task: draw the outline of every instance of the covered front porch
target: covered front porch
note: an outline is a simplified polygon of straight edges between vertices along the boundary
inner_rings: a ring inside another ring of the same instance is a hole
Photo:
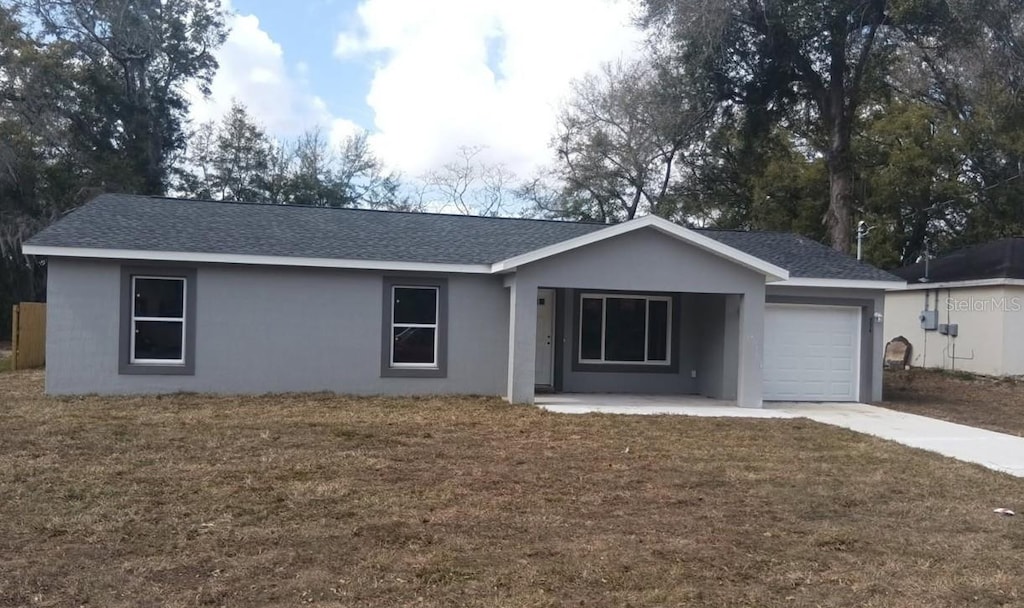
[[[618,393],[656,395],[702,395],[754,409],[762,407],[762,362],[766,281],[788,277],[786,271],[663,220],[654,217],[625,226],[615,227],[502,263],[509,300],[508,383],[506,398],[513,403],[534,403],[537,393]]]
[[[741,370],[742,332],[744,294],[704,293],[669,291],[631,291],[603,288],[587,289],[543,286],[536,289],[534,334],[533,389],[538,398],[564,394],[630,395],[634,403],[638,397],[713,400],[723,406],[735,407],[739,401],[741,379],[751,370]],[[749,403],[756,398],[748,395]]]

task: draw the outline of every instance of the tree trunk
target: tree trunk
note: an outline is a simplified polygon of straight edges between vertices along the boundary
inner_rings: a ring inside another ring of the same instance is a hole
[[[853,192],[853,167],[848,165],[844,167],[834,168],[829,166],[830,180],[830,201],[828,211],[826,215],[826,225],[832,248],[845,253],[851,252],[851,240],[850,229],[852,212]]]
[[[832,130],[832,141],[827,159],[830,184],[830,199],[825,221],[830,243],[833,248],[844,253],[851,253],[851,226],[854,197],[854,169],[850,141],[850,126],[841,124],[846,121],[841,115],[835,119],[837,123]]]

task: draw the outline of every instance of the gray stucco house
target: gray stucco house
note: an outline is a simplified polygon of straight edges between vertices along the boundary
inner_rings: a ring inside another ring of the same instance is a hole
[[[23,252],[48,258],[47,391],[52,394],[198,392],[231,393],[322,391],[357,394],[498,394],[515,403],[531,403],[538,391],[697,394],[758,408],[765,401],[880,401],[884,292],[902,280],[802,237],[784,233],[690,230],[653,216],[613,225],[199,201],[103,194],[27,241]]]

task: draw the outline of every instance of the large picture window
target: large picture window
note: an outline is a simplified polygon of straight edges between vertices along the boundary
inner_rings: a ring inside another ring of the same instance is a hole
[[[184,351],[186,323],[186,279],[181,277],[132,276],[132,281],[131,364],[183,364],[185,359]]]
[[[666,296],[583,294],[580,298],[579,323],[579,348],[578,359],[580,363],[600,364],[669,365],[671,356],[672,299]]]
[[[391,366],[397,368],[438,368],[439,287],[429,286],[410,286],[396,285],[391,288],[392,305],[391,342]]]

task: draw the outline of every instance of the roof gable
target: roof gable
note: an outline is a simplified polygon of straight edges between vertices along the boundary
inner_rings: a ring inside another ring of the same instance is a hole
[[[764,275],[768,281],[781,281],[789,278],[788,271],[730,246],[656,216],[646,216],[582,235],[502,261],[494,265],[495,271],[500,272],[513,270],[518,267],[614,237],[649,228]]]

